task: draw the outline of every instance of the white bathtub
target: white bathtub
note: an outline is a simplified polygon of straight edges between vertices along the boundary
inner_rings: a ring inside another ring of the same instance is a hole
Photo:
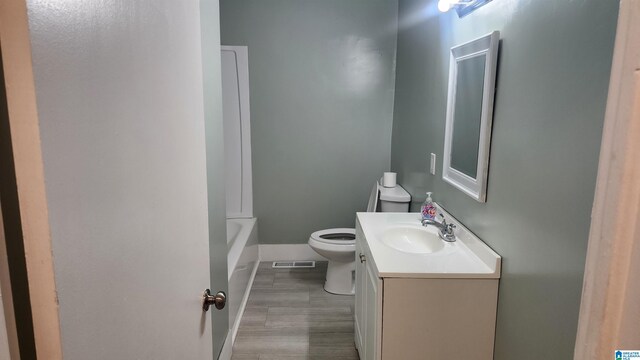
[[[257,270],[259,253],[258,246],[257,218],[249,218],[247,219],[227,219],[228,261],[228,278],[229,282],[228,286],[229,292],[228,300],[229,312],[229,332],[232,337],[232,341],[234,341],[249,293],[251,284]]]

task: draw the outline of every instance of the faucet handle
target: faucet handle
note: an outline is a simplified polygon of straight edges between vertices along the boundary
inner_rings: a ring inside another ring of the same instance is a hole
[[[455,224],[451,223],[447,224],[446,225],[446,230],[448,234],[453,234],[453,232],[456,228],[457,226]]]

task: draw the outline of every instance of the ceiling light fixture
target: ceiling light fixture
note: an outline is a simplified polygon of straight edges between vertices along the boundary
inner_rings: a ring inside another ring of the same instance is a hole
[[[454,7],[460,18],[470,13],[481,6],[491,1],[492,0],[439,0],[437,5],[439,10],[444,13],[448,11]]]
[[[438,5],[438,9],[442,12],[446,12],[450,10],[452,8],[456,6],[464,6],[473,3],[473,1],[455,0],[439,0]]]

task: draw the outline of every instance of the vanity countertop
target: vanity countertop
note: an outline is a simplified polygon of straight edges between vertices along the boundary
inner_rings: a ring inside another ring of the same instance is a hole
[[[374,265],[379,277],[410,278],[500,278],[501,257],[446,212],[442,211],[445,215],[447,222],[453,222],[457,227],[455,231],[456,237],[456,242],[443,242],[444,246],[438,251],[424,254],[404,252],[391,247],[382,241],[382,235],[387,229],[396,228],[419,229],[437,234],[438,228],[431,226],[423,227],[420,222],[421,218],[420,213],[357,213],[357,231],[361,230],[372,258],[367,259]]]

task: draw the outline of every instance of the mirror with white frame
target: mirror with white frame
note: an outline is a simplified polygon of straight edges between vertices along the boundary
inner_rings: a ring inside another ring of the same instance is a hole
[[[443,160],[443,179],[479,202],[486,202],[486,193],[489,159],[491,131],[499,39],[499,32],[495,31],[487,35],[451,49],[446,120],[445,141]]]

